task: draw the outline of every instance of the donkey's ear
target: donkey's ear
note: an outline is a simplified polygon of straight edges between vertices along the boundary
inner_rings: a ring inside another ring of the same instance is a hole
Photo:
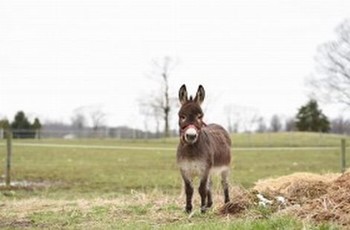
[[[179,100],[182,105],[188,101],[187,89],[186,88],[185,84],[184,84],[180,87],[179,92]]]
[[[198,104],[202,104],[203,100],[204,102],[205,95],[205,91],[203,86],[201,85],[199,85],[194,101],[198,103]]]

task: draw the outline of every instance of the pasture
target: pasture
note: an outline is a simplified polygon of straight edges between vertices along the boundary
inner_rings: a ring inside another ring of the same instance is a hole
[[[176,139],[162,140],[125,140],[127,141],[108,139],[78,140],[45,139],[41,140],[14,140],[13,147],[12,174],[13,188],[0,187],[0,228],[9,229],[35,228],[56,229],[151,229],[303,229],[336,229],[336,226],[329,223],[319,225],[309,222],[305,222],[289,216],[274,216],[268,210],[257,207],[252,211],[260,214],[261,218],[239,218],[218,215],[217,211],[223,202],[219,181],[214,178],[214,207],[206,214],[200,214],[198,192],[194,196],[194,212],[190,216],[184,212],[184,197],[180,197],[182,183],[175,160]],[[327,173],[340,171],[340,136],[303,133],[282,133],[278,134],[233,134],[233,161],[230,182],[232,186],[239,186],[248,190],[260,179],[282,176],[297,172]],[[5,140],[0,140],[0,150],[1,170],[5,164]]]

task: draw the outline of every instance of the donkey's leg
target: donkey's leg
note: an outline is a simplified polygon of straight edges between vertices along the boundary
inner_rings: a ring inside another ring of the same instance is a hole
[[[224,192],[224,199],[225,203],[228,203],[230,201],[229,194],[229,186],[228,179],[229,173],[229,169],[222,171],[221,174],[222,179],[221,181]]]
[[[186,201],[186,205],[185,209],[187,213],[190,213],[192,210],[192,201],[193,193],[194,189],[193,188],[192,181],[185,177],[183,177],[185,187]]]
[[[211,178],[209,178],[207,192],[207,207],[209,208],[211,207],[213,203],[212,198],[211,187],[212,189],[212,182]]]
[[[203,213],[205,212],[207,207],[206,204],[206,200],[208,192],[208,175],[206,175],[201,178],[199,188],[198,190],[201,198],[201,212]]]

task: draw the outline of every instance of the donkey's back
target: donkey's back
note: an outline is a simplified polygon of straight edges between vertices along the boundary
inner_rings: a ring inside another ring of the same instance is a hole
[[[229,135],[227,131],[221,126],[217,124],[208,124],[208,125],[202,128],[203,135],[207,136],[207,140],[213,152],[212,151],[213,157],[213,167],[221,167],[225,166],[229,167],[231,160],[231,140]]]

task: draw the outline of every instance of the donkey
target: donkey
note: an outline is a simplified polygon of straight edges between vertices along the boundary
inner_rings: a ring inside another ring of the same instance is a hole
[[[193,182],[194,177],[199,177],[199,187],[198,191],[201,199],[201,212],[203,213],[213,205],[211,189],[211,174],[215,171],[221,172],[221,181],[224,192],[224,200],[226,204],[230,201],[228,179],[231,157],[231,140],[229,135],[223,127],[217,124],[210,124],[206,125],[203,121],[203,113],[201,105],[205,97],[205,92],[203,86],[199,85],[195,98],[191,96],[188,98],[186,87],[184,83],[179,90],[179,99],[181,106],[178,114],[179,118],[180,140],[177,150],[177,163],[185,186],[186,202],[185,209],[189,214],[192,210]]]

